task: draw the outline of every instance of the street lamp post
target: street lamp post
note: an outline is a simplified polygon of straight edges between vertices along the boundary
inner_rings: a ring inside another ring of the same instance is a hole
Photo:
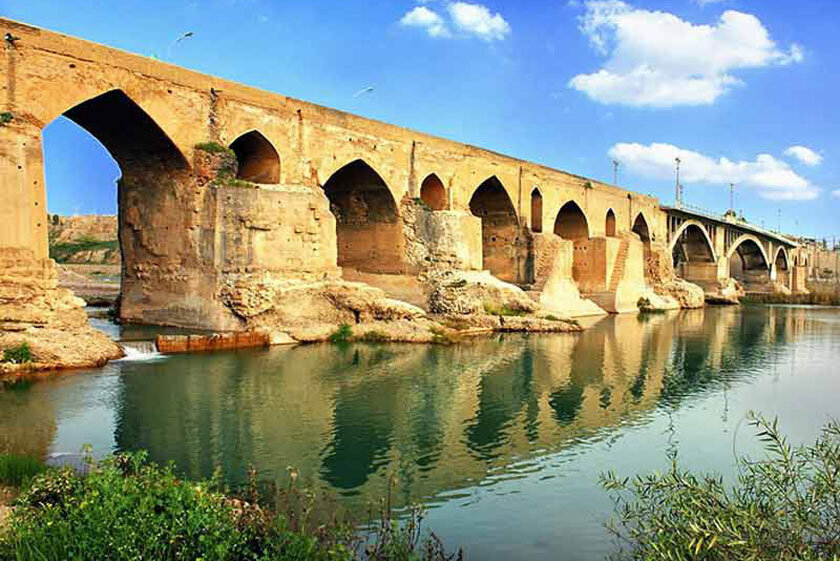
[[[678,157],[675,158],[676,170],[676,180],[675,191],[676,204],[677,208],[682,208],[682,187],[680,183],[680,169],[681,159]]]
[[[614,169],[614,186],[618,187],[618,172],[620,164],[619,160],[612,160],[612,161]]]

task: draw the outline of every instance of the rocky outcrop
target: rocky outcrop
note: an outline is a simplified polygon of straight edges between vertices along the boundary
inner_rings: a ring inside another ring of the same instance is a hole
[[[430,313],[442,315],[457,315],[482,314],[496,310],[517,313],[535,313],[540,307],[519,288],[496,278],[486,271],[442,271],[429,274],[426,281],[432,286],[429,301]]]
[[[739,282],[731,277],[726,279],[718,280],[717,285],[717,290],[712,292],[707,292],[705,296],[706,303],[720,305],[738,305],[741,297],[745,295],[745,291]]]
[[[84,309],[84,301],[74,296],[71,291],[57,287],[57,276],[52,260],[34,260],[28,251],[3,249],[0,253],[0,350],[10,349],[26,343],[31,350],[31,362],[20,364],[0,363],[0,373],[8,374],[31,370],[96,367],[105,364],[108,360],[123,357],[122,349],[102,333],[89,325]]]
[[[702,308],[705,304],[705,294],[702,288],[694,284],[676,277],[669,280],[659,283],[654,288],[655,293],[659,295],[672,298],[678,302],[680,308],[689,309]]]

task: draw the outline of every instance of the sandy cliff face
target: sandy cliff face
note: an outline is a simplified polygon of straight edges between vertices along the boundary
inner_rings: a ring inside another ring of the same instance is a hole
[[[119,265],[121,260],[117,231],[118,227],[117,215],[87,215],[71,216],[49,215],[49,230],[50,256],[60,263],[85,264],[108,264]]]

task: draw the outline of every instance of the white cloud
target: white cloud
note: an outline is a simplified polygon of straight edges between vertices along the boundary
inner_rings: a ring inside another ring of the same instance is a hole
[[[479,4],[473,4],[459,1],[449,4],[448,10],[454,25],[462,31],[476,36],[487,41],[502,40],[510,33],[511,29],[507,21],[498,13],[493,14],[487,7]]]
[[[823,158],[820,154],[804,146],[799,145],[795,146],[792,146],[785,150],[784,155],[795,158],[805,165],[812,166],[817,166],[822,162]]]
[[[593,47],[608,57],[603,67],[595,73],[576,75],[569,83],[570,87],[586,94],[595,101],[636,106],[668,107],[678,105],[709,105],[741,82],[732,72],[739,69],[791,64],[803,60],[802,47],[793,44],[787,51],[780,50],[760,21],[753,15],[731,10],[724,11],[716,25],[695,25],[669,13],[635,8],[620,0],[588,0],[585,4],[585,12],[580,19],[580,29],[588,38]]]
[[[498,13],[493,13],[484,5],[458,1],[446,4],[449,21],[433,10],[423,5],[418,5],[402,17],[399,22],[401,26],[425,29],[429,36],[437,38],[449,38],[454,36],[453,29],[458,32],[460,36],[472,36],[480,38],[486,41],[503,40],[511,32],[510,24]],[[436,0],[417,0],[422,4],[431,4]]]
[[[816,198],[820,191],[807,180],[793,171],[787,163],[768,154],[760,154],[752,161],[733,161],[723,157],[716,159],[695,151],[687,150],[669,144],[655,143],[646,146],[638,143],[618,143],[609,150],[609,156],[621,162],[622,166],[642,176],[659,179],[669,179],[674,177],[675,169],[675,158],[679,157],[681,161],[680,170],[681,182],[685,184],[695,183],[725,185],[732,183],[742,186],[754,188],[761,197],[771,200],[810,200]]]
[[[836,189],[831,192],[832,197],[840,199],[840,189]]]
[[[417,6],[402,17],[399,22],[401,26],[422,28],[427,32],[429,36],[437,38],[450,36],[449,30],[445,22],[441,16],[435,12],[424,6]]]

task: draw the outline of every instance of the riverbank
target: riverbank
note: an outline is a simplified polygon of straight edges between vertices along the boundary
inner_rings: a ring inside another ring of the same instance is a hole
[[[3,454],[0,462],[30,465],[30,471],[9,494],[17,496],[12,505],[0,505],[0,559],[21,561],[39,559],[172,559],[222,559],[232,561],[258,559],[393,561],[449,561],[455,559],[435,535],[424,531],[422,509],[412,509],[400,520],[394,518],[389,497],[384,498],[370,520],[353,519],[321,504],[325,500],[296,485],[297,472],[290,469],[288,485],[280,486],[259,482],[253,469],[248,472],[248,485],[238,493],[222,488],[218,479],[199,481],[181,480],[170,465],[163,467],[148,461],[145,452],[115,455],[97,463],[88,458],[84,475],[69,468],[49,468],[27,457]]]
[[[745,303],[772,304],[810,305],[823,306],[840,306],[840,284],[834,283],[822,283],[810,282],[807,287],[810,293],[804,294],[762,293],[748,293],[741,297],[741,301]]]

